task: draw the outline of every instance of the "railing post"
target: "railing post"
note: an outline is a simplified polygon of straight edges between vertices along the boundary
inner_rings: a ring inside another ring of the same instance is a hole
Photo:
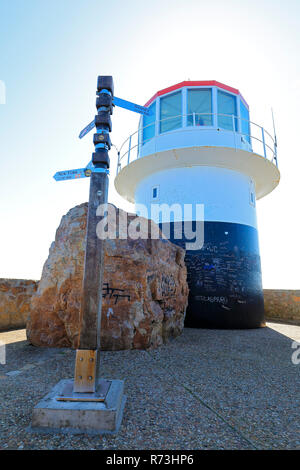
[[[137,152],[137,159],[139,158],[141,146],[141,140],[140,129],[138,132],[138,137]]]
[[[277,143],[276,141],[274,145],[275,153],[275,158],[277,169],[278,167],[277,152]]]
[[[127,163],[129,166],[130,160],[131,145],[131,140],[132,136],[130,135],[129,139],[129,143],[128,156],[128,163]]]
[[[276,164],[277,168],[278,168],[277,152],[277,138],[275,133],[274,148],[274,152]]]
[[[235,150],[237,150],[236,137],[235,122],[235,117],[232,113],[232,123],[234,135],[234,140]]]
[[[232,120],[233,132],[235,132],[235,117],[232,113]]]
[[[118,155],[117,168],[117,175],[118,175],[120,167],[120,151],[118,151]]]
[[[265,139],[263,126],[262,128],[261,126],[262,134],[263,149],[264,151],[264,158],[267,158],[266,150]]]
[[[197,125],[196,124],[195,116],[195,112],[193,112],[193,126]]]

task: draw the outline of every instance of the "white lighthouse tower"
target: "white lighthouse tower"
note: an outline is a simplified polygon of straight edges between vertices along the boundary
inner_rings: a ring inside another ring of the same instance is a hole
[[[151,112],[150,116],[145,115],[140,119],[139,129],[124,142],[120,154],[115,186],[120,195],[137,205],[144,204],[148,209],[148,214],[163,228],[171,224],[170,240],[187,248],[186,259],[190,292],[186,321],[186,325],[192,327],[235,328],[254,328],[264,325],[264,309],[256,216],[256,201],[269,193],[278,185],[280,177],[277,162],[276,139],[260,126],[250,121],[248,105],[238,90],[216,81],[185,81],[157,92],[145,105]],[[185,235],[180,239],[175,235],[183,222],[190,222],[192,227],[204,217],[204,243],[192,250]],[[175,204],[183,211],[151,211],[152,205],[170,207]],[[184,207],[203,207],[203,211],[192,210],[186,213]]]

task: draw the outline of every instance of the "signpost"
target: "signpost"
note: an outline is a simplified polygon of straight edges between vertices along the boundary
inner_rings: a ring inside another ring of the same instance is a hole
[[[86,236],[86,246],[82,295],[81,300],[79,346],[76,356],[73,393],[96,393],[98,382],[100,338],[104,257],[103,240],[97,236],[96,229],[99,219],[96,215],[98,206],[107,204],[108,188],[108,171],[110,164],[108,152],[111,147],[109,133],[112,129],[111,116],[113,109],[114,84],[111,76],[99,76],[97,84],[97,96],[96,105],[98,113],[95,117],[96,134],[94,136],[95,151],[92,156],[92,167],[77,173],[86,176],[85,171],[90,171],[90,187]],[[100,398],[106,399],[102,394]],[[91,128],[91,123],[87,128]]]
[[[90,163],[84,168],[57,172],[54,176],[55,181],[60,181],[90,177],[90,187],[86,237],[86,246],[80,316],[79,346],[76,352],[74,380],[62,380],[54,388],[34,409],[32,424],[32,429],[58,432],[60,430],[72,432],[116,432],[120,424],[125,400],[123,393],[124,381],[102,379],[98,378],[99,368],[100,335],[102,300],[102,288],[104,265],[104,241],[96,235],[96,227],[100,220],[96,213],[98,206],[107,204],[108,186],[108,178],[110,162],[108,153],[111,147],[110,134],[112,128],[111,117],[114,105],[142,114],[149,115],[150,111],[145,107],[114,97],[114,85],[112,76],[98,76],[96,106],[98,113],[93,121],[81,131],[79,138],[83,137],[96,126],[96,132],[93,138],[95,149]]]

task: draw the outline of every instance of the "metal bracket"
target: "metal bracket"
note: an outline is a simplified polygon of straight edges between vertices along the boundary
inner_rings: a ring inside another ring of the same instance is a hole
[[[111,384],[110,380],[101,379],[97,384],[96,391],[93,393],[80,393],[74,392],[74,385],[71,383],[67,383],[64,387],[60,395],[56,396],[56,400],[59,401],[83,402],[104,402],[105,400]]]

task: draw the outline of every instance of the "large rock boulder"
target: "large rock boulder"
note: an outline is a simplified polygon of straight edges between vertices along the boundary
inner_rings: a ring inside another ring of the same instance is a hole
[[[32,295],[37,291],[38,282],[33,280],[13,279],[8,279],[4,278],[0,280],[0,330],[5,330],[21,328],[25,328],[27,319],[29,313],[31,300]]]
[[[103,292],[101,338],[101,348],[107,350],[130,349],[145,349],[159,346],[170,337],[175,337],[182,332],[188,299],[188,290],[184,260],[185,250],[164,239],[117,239],[105,240],[105,266]],[[31,343],[40,346],[77,348],[79,333],[79,315],[83,273],[87,211],[87,202],[70,210],[62,219],[43,269],[42,276],[37,292],[32,298],[30,319],[27,325],[27,336]],[[128,214],[128,223],[132,221],[135,216]],[[151,230],[153,222],[148,221],[148,229]]]

